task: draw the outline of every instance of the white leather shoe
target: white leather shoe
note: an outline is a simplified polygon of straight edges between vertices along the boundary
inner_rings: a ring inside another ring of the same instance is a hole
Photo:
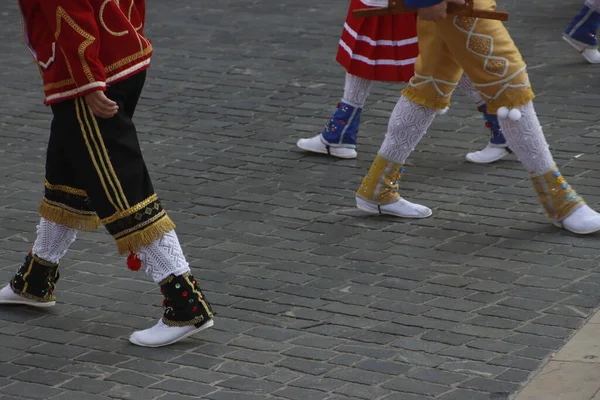
[[[352,159],[357,157],[357,153],[355,149],[342,147],[334,147],[326,145],[322,140],[321,136],[320,134],[311,138],[298,140],[297,145],[301,149],[312,152],[322,154],[328,154],[335,157],[346,159]]]
[[[194,325],[179,327],[167,326],[161,318],[156,325],[148,329],[132,333],[129,339],[132,344],[144,347],[160,347],[170,345],[201,331],[211,327],[215,324],[211,318],[199,327],[193,326]]]
[[[466,160],[473,163],[484,164],[492,163],[501,159],[505,157],[511,153],[504,147],[498,147],[489,143],[484,149],[479,151],[468,153],[466,156]]]
[[[561,223],[557,223],[557,226],[561,227],[571,232],[582,235],[589,234],[600,231],[600,214],[592,209],[588,205],[583,205],[574,211],[566,218]]]
[[[384,205],[379,205],[375,203],[369,202],[357,196],[356,199],[357,208],[363,211],[373,214],[382,214],[391,215],[404,218],[426,218],[432,215],[432,211],[427,207],[418,204],[412,203],[402,198],[395,202]]]
[[[19,295],[15,293],[12,289],[10,285],[6,285],[4,288],[0,289],[0,305],[3,304],[26,305],[35,307],[44,308],[55,306],[56,302],[54,301],[46,302],[42,302],[27,298]]]
[[[579,52],[589,63],[595,64],[600,63],[600,52],[597,47],[590,47],[589,45],[585,44],[573,39],[567,35],[563,35],[563,39]]]

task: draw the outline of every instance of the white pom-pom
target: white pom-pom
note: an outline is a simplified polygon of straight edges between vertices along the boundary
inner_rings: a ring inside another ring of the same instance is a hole
[[[522,116],[521,112],[517,109],[511,109],[509,113],[508,114],[508,118],[512,121],[518,121],[521,117]]]
[[[447,107],[441,110],[438,110],[437,113],[439,115],[444,115],[449,111],[449,107]]]
[[[508,108],[504,107],[500,107],[497,112],[497,114],[498,118],[505,119],[509,116],[509,112]]]

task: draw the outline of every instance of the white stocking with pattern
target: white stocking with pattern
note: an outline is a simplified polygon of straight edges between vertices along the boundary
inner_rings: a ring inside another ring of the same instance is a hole
[[[55,264],[59,263],[60,259],[64,257],[70,246],[75,241],[78,231],[57,223],[48,220],[42,217],[37,228],[37,236],[32,249],[33,254],[42,259]]]
[[[515,121],[508,118],[499,118],[499,122],[503,133],[510,148],[517,156],[528,172],[544,173],[554,168],[555,164],[547,142],[544,135],[532,102],[528,103],[518,108],[522,118]]]
[[[344,92],[342,101],[354,107],[362,108],[364,105],[369,95],[374,82],[348,73],[346,73]]]
[[[391,162],[403,165],[408,157],[415,147],[423,137],[437,114],[437,110],[421,105],[415,103],[404,97],[401,97],[395,107],[389,120],[388,129],[383,143],[378,153],[382,157]]]
[[[463,73],[461,78],[458,83],[458,87],[465,91],[466,94],[475,102],[477,106],[482,106],[485,102],[467,75]]]
[[[600,12],[600,0],[585,0],[584,4],[591,9],[597,12]]]
[[[174,230],[168,232],[162,237],[149,245],[140,248],[136,253],[138,257],[146,268],[146,273],[153,278],[154,283],[159,283],[172,274],[178,276],[190,271],[189,265],[183,253],[177,236]]]

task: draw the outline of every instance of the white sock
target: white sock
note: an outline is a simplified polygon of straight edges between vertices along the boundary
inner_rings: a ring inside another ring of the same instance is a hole
[[[32,249],[33,254],[42,259],[51,263],[58,264],[60,259],[64,257],[70,246],[75,240],[78,231],[57,223],[48,220],[42,217],[37,228],[37,236]]]
[[[362,108],[364,105],[369,95],[374,82],[348,73],[346,73],[345,82],[344,93],[342,101],[354,107]]]
[[[485,102],[467,75],[464,72],[461,78],[458,83],[458,87],[463,90],[464,90],[467,95],[475,102],[477,106],[482,106]]]
[[[159,283],[172,274],[178,276],[190,271],[189,265],[183,253],[177,236],[174,230],[168,232],[162,237],[149,245],[140,248],[136,253],[137,256],[146,267],[146,273],[153,278],[154,283]]]
[[[421,105],[417,104],[402,96],[397,103],[393,111],[389,120],[387,133],[378,154],[387,160],[397,164],[404,164],[406,160],[415,147],[423,137],[437,114],[437,110]]]
[[[516,121],[506,118],[499,118],[500,125],[509,147],[516,155],[528,172],[544,173],[549,171],[556,166],[534,108],[532,101],[518,108],[521,114],[521,118]]]
[[[600,0],[585,0],[584,4],[591,9],[597,12],[600,12]]]

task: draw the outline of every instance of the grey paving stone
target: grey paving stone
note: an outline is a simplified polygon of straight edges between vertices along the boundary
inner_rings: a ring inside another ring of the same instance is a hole
[[[138,400],[147,399],[154,399],[164,394],[164,390],[156,390],[143,388],[139,388],[134,386],[124,385],[119,385],[102,394],[110,398],[124,399],[134,399]]]
[[[282,388],[282,385],[274,382],[268,382],[270,381],[252,379],[238,376],[226,380],[220,383],[220,386],[230,389],[233,389],[249,393],[264,394],[262,395],[272,393]]]
[[[12,377],[12,379],[19,381],[26,382],[35,383],[48,386],[52,386],[59,385],[65,382],[74,379],[72,375],[57,372],[49,371],[38,371],[33,369],[21,373]]]
[[[183,380],[170,379],[166,379],[148,387],[155,391],[172,392],[195,396],[200,397],[206,394],[213,392],[214,388],[208,385],[203,384],[195,382]]]
[[[504,381],[499,381],[490,379],[480,378],[475,378],[468,381],[459,384],[459,386],[465,388],[474,389],[486,392],[503,393],[509,394],[513,392],[519,388],[519,386],[515,384]]]
[[[441,371],[436,369],[426,368],[417,368],[409,371],[406,375],[407,377],[419,380],[450,386],[468,379],[467,375]]]
[[[86,396],[90,394],[100,394],[109,390],[115,386],[114,383],[101,380],[92,379],[84,377],[78,377],[60,385],[60,388],[83,392]]]
[[[411,379],[400,377],[402,378],[397,378],[383,385],[384,388],[398,391],[422,395],[431,397],[433,396],[437,396],[448,390],[445,386],[435,384],[427,383],[422,381]]]
[[[47,399],[59,394],[63,391],[62,390],[53,388],[51,387],[28,382],[15,382],[14,384],[10,385],[0,388],[0,393],[11,395],[20,398]]]
[[[370,385],[348,384],[338,389],[335,389],[334,392],[342,394],[346,396],[353,399],[368,399],[379,398],[391,392],[388,390],[379,388],[375,386]]]
[[[144,388],[156,383],[162,379],[143,374],[128,370],[123,370],[108,376],[104,379],[107,381],[115,382],[127,385],[135,386]]]

